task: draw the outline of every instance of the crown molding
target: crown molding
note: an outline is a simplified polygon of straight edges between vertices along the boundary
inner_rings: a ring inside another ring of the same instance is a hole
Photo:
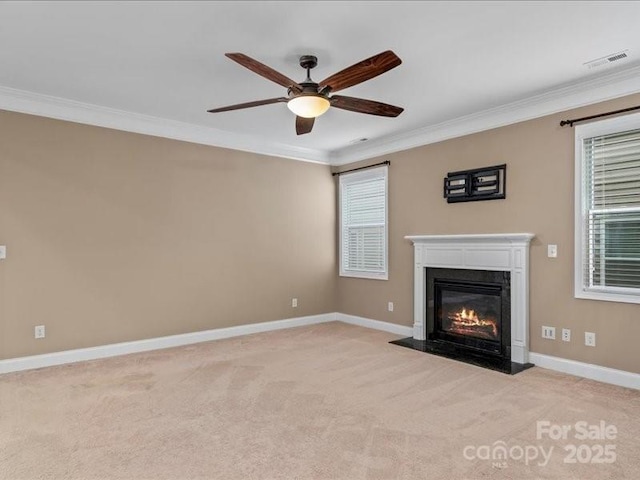
[[[640,92],[640,65],[614,73],[602,75],[584,82],[575,82],[522,100],[436,124],[332,151],[305,148],[274,142],[263,141],[252,136],[156,117],[0,86],[0,109],[52,118],[124,131],[231,149],[304,161],[338,166],[417,147],[545,116]]]
[[[239,134],[208,127],[130,112],[22,90],[0,86],[0,109],[113,129],[200,144],[292,159],[315,163],[328,164],[328,152],[305,148],[273,142],[266,142],[249,135]]]
[[[336,166],[350,163],[417,147],[545,116],[640,92],[640,65],[619,72],[603,75],[586,81],[569,84],[522,100],[436,124],[370,141],[363,144],[353,145],[329,153],[329,163]]]

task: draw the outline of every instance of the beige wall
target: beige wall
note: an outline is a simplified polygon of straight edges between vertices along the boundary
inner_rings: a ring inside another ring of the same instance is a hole
[[[327,166],[257,155],[7,112],[0,112],[0,244],[7,245],[9,258],[0,262],[0,359],[335,311],[335,187]],[[34,325],[46,325],[46,340],[34,340]],[[299,298],[299,308],[291,309],[291,297]]]
[[[575,299],[573,295],[574,187],[574,129],[557,125],[561,119],[579,117],[640,104],[640,94],[621,99],[388,155],[357,164],[375,163],[387,159],[392,161],[389,170],[389,215],[390,273],[388,281],[339,278],[337,311],[408,326],[412,325],[413,253],[411,242],[404,240],[404,235],[527,232],[536,234],[531,249],[530,329],[531,351],[640,373],[640,305]],[[507,199],[448,205],[442,195],[443,179],[447,172],[500,164],[507,163]],[[542,325],[556,326],[558,340],[542,340],[540,334]],[[596,332],[598,345],[594,348],[584,346],[584,331]],[[572,329],[572,341],[566,344],[558,338],[562,327]],[[558,258],[552,259],[546,257],[546,244],[558,244]],[[394,312],[387,312],[387,301],[394,301]],[[354,167],[348,164],[340,170]]]
[[[0,111],[0,244],[8,246],[8,258],[0,262],[0,359],[336,311],[408,326],[412,325],[412,245],[402,237],[412,234],[535,232],[531,253],[531,351],[640,373],[640,305],[573,299],[573,129],[558,127],[559,120],[640,104],[638,95],[360,162],[361,165],[390,158],[390,277],[388,281],[336,278],[335,188],[328,167]],[[442,197],[442,180],[447,172],[502,163],[508,164],[507,200],[448,205]],[[540,339],[541,325],[572,328],[572,343]],[[583,346],[583,331],[597,332],[597,348]],[[33,339],[33,326],[41,324],[47,327],[46,340]],[[558,259],[546,258],[546,244],[558,243]],[[299,309],[290,308],[290,299],[299,298]],[[387,301],[395,302],[395,312],[387,312]]]

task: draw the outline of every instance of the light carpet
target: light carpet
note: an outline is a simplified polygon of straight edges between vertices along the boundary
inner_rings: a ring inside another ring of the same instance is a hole
[[[536,479],[638,479],[640,474],[640,392],[536,368],[511,376],[389,344],[392,334],[334,322],[193,345],[0,376],[0,479]],[[597,431],[603,426],[608,438],[580,439],[581,426]],[[550,438],[547,432],[559,430],[568,425],[565,438]],[[538,436],[537,427],[549,427]]]

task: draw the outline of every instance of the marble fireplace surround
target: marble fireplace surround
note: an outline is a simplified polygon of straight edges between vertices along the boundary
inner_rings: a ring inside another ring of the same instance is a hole
[[[520,364],[529,364],[529,251],[530,241],[536,235],[529,233],[506,233],[502,234],[436,235],[427,235],[405,236],[414,244],[414,315],[413,336],[414,340],[426,340],[425,320],[426,316],[426,267],[502,271],[508,271],[511,275],[511,361]]]

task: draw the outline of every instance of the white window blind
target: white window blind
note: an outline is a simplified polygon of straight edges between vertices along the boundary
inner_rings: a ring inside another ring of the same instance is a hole
[[[589,293],[606,295],[600,299],[636,302],[640,304],[640,128],[631,130],[617,131],[582,138],[582,182],[581,256],[581,288],[584,298],[599,298]]]
[[[348,174],[340,175],[340,275],[347,276],[387,279],[387,166]]]

